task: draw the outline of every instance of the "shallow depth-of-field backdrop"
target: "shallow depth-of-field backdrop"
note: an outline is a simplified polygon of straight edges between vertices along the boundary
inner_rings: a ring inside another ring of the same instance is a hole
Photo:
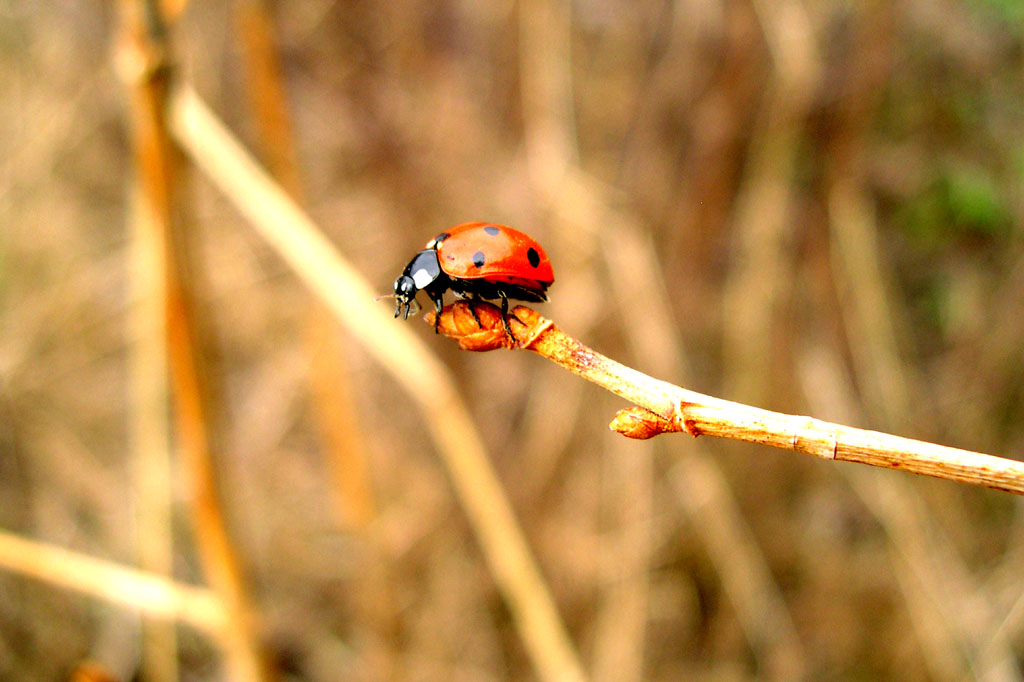
[[[191,85],[247,147],[264,155],[275,129],[294,154],[296,175],[282,177],[326,236],[381,295],[430,236],[459,221],[484,220],[517,226],[545,245],[557,275],[543,313],[590,346],[644,372],[724,398],[1020,459],[1024,446],[1024,8],[1011,0],[828,2],[789,0],[350,2],[287,0],[268,2],[166,2],[171,82]],[[747,445],[672,435],[630,442],[606,428],[622,401],[527,352],[462,353],[417,318],[403,324],[452,372],[588,678],[598,682],[705,680],[1020,680],[1024,674],[1024,505],[1010,494]],[[203,173],[182,159],[175,202],[185,238],[219,503],[260,646],[277,677],[287,680],[528,680],[541,678],[415,402],[341,325]],[[140,396],[163,383],[132,350],[147,340],[131,198],[137,190],[131,77],[145,75],[120,14],[136,2],[0,2],[0,530],[126,566],[139,566],[141,544],[169,548],[177,582],[210,585],[197,540],[193,477],[174,435],[170,529],[140,532],[144,451],[160,445],[160,410],[142,410]],[[7,566],[0,571],[0,680],[66,680],[85,660],[100,663],[120,680],[225,680],[225,640],[187,623],[169,631],[106,599]],[[255,64],[260,18],[269,19],[280,80]],[[251,94],[285,105],[286,126],[262,125]]]

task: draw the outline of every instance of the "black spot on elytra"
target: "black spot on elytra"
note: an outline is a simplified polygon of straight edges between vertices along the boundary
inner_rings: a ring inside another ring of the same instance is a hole
[[[535,268],[539,265],[540,261],[540,257],[538,253],[534,248],[530,247],[527,252],[527,258],[531,266]]]
[[[483,266],[485,262],[485,257],[482,251],[478,251],[473,254],[472,260],[475,266],[479,268]]]
[[[490,225],[483,228],[486,234],[491,236],[495,236],[499,234],[499,230],[497,226]]]

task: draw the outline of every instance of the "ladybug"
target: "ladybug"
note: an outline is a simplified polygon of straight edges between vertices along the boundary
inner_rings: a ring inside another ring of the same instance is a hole
[[[546,290],[554,281],[553,269],[543,248],[533,239],[524,233],[510,227],[483,222],[470,222],[455,226],[437,235],[426,244],[425,248],[414,256],[394,283],[394,295],[397,301],[395,319],[404,311],[404,318],[408,317],[417,292],[423,289],[433,302],[436,312],[434,329],[436,334],[443,305],[443,294],[450,289],[459,297],[473,300],[500,299],[503,320],[507,334],[512,335],[506,317],[509,299],[536,302],[547,302]]]

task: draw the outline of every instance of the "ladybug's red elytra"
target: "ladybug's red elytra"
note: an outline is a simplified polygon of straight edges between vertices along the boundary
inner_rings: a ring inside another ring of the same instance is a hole
[[[423,289],[433,302],[436,312],[435,333],[443,306],[443,294],[450,289],[459,297],[473,300],[500,299],[505,331],[512,335],[506,319],[509,299],[536,302],[547,302],[546,290],[554,281],[553,269],[543,248],[531,237],[511,227],[483,222],[470,222],[455,226],[435,236],[408,264],[394,283],[394,294],[397,301],[395,317],[408,317],[417,292]]]

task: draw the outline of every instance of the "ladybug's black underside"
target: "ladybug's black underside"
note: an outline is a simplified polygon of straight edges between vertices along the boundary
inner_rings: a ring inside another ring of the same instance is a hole
[[[442,272],[442,277],[448,280],[444,285],[458,295],[469,298],[496,299],[511,299],[532,302],[547,302],[546,291],[547,285],[538,283],[536,288],[529,288],[509,283],[498,283],[480,279],[453,279]]]
[[[435,280],[424,289],[434,304],[436,313],[435,320],[435,332],[437,332],[441,313],[443,308],[443,294],[450,289],[459,297],[473,300],[488,299],[501,301],[502,321],[508,334],[513,334],[505,317],[508,312],[508,299],[532,302],[546,302],[546,284],[538,283],[535,289],[509,283],[497,283],[481,279],[472,279],[452,278],[442,271]]]
[[[396,304],[395,318],[404,312],[406,318],[414,301],[416,292],[422,288],[433,302],[436,311],[435,326],[436,332],[442,310],[444,293],[449,290],[461,298],[500,300],[502,313],[507,315],[509,299],[533,302],[547,302],[546,290],[550,283],[528,281],[527,285],[508,282],[497,282],[489,279],[453,277],[444,272],[439,263],[436,250],[430,247],[420,252],[412,259],[394,285]],[[506,330],[511,335],[507,320],[503,318]]]

